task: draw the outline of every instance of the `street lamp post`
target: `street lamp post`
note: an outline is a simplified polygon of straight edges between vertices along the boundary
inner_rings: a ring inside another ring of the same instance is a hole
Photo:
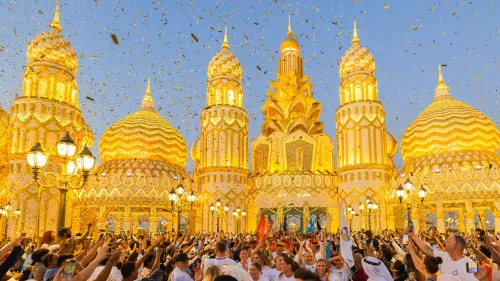
[[[232,213],[234,217],[235,221],[235,229],[236,233],[239,233],[239,225],[241,220],[246,216],[246,212],[245,211],[241,211],[240,207],[237,207]]]
[[[217,218],[217,225],[216,223],[217,232],[221,231],[220,230],[220,218],[222,215],[222,209],[226,214],[226,219],[227,217],[227,213],[229,209],[229,207],[226,203],[224,207],[221,207],[221,202],[219,198],[216,202],[215,206],[212,204],[211,203],[210,209],[212,216],[212,218]]]
[[[183,184],[179,183],[174,191],[173,187],[168,196],[170,203],[171,201],[172,217],[174,214],[174,212],[177,212],[177,228],[180,232],[180,218],[182,211],[187,211],[192,209],[194,203],[198,198],[192,190],[189,194],[186,193]],[[182,196],[186,194],[187,203],[181,199],[185,198]],[[172,231],[175,231],[173,222],[172,224]]]
[[[347,209],[348,211],[347,216],[348,214],[349,226],[349,230],[351,234],[352,231],[352,221],[354,217],[355,216],[357,215],[354,209],[349,205]]]
[[[41,189],[44,188],[56,187],[60,193],[59,209],[58,228],[62,228],[65,224],[66,202],[67,193],[69,189],[77,189],[83,187],[87,181],[91,170],[95,163],[95,158],[86,145],[83,148],[79,154],[75,157],[76,145],[73,140],[67,132],[56,145],[57,153],[63,160],[61,167],[62,172],[58,173],[48,172],[42,173],[43,167],[47,164],[49,156],[45,151],[40,143],[36,143],[27,154],[27,161],[32,170],[33,177],[38,187],[38,205],[37,209],[38,216],[36,229],[39,236],[40,221]],[[82,171],[81,175],[77,173],[78,169]],[[39,181],[41,177],[44,181]]]
[[[418,191],[418,198],[412,198],[412,193],[414,185],[408,178],[404,184],[399,186],[396,190],[396,194],[399,200],[401,206],[406,208],[407,212],[407,217],[408,225],[413,224],[411,216],[412,207],[418,208],[423,205],[424,200],[427,194],[427,191],[422,184],[421,187]]]
[[[0,216],[5,216],[4,238],[5,239],[9,238],[8,237],[8,229],[9,213],[12,208],[12,204],[8,203],[4,206],[6,207],[0,207]],[[13,212],[16,217],[20,215],[21,213],[20,209],[17,209],[14,211]]]
[[[373,203],[369,196],[365,201],[366,205],[366,209],[363,202],[359,204],[360,215],[361,213],[361,215],[366,212],[364,211],[367,209],[368,223],[368,229],[371,230],[371,218],[372,212],[376,212],[378,209],[378,204],[374,202]]]

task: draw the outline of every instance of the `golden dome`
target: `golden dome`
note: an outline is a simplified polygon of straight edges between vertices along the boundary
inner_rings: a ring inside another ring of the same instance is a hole
[[[375,61],[373,56],[368,49],[360,45],[360,41],[357,34],[356,21],[354,23],[354,29],[353,33],[352,46],[345,52],[340,61],[339,68],[339,73],[341,78],[358,72],[365,73],[372,75],[375,73],[376,67]]]
[[[51,29],[47,32],[44,32],[34,37],[34,39],[28,44],[27,55],[28,62],[30,66],[37,65],[43,65],[59,67],[75,75],[77,71],[78,62],[76,53],[69,42],[61,34],[62,29],[59,22],[59,9],[57,5],[53,22],[50,25]]]
[[[295,37],[292,31],[291,26],[290,17],[289,15],[288,30],[287,37],[283,40],[280,46],[281,53],[288,49],[294,49],[298,52],[300,52],[300,45],[298,41]]]
[[[154,108],[154,103],[150,91],[150,84],[148,80],[147,90],[143,100],[141,108],[136,112],[118,121],[105,130],[100,141],[99,148],[101,158],[103,162],[115,159],[136,159],[159,160],[164,161],[184,167],[187,163],[188,157],[187,145],[182,135],[167,121],[158,114]]]
[[[224,41],[222,45],[222,49],[213,57],[208,66],[207,75],[208,73],[208,79],[211,80],[218,77],[223,77],[232,78],[239,81],[242,79],[242,68],[239,61],[235,55],[228,49],[230,49],[229,45],[227,41],[227,27],[224,36]]]
[[[488,117],[478,110],[460,101],[453,99],[449,93],[449,89],[445,83],[442,76],[441,68],[439,66],[439,78],[434,100],[413,122],[406,130],[403,136],[401,150],[403,158],[406,161],[410,159],[430,155],[434,155],[448,152],[469,151],[476,151],[492,153],[496,155],[500,147],[500,135],[496,126]]]

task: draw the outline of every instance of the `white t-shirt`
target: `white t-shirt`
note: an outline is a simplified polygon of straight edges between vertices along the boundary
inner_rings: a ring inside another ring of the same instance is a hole
[[[295,279],[295,277],[293,273],[292,273],[291,277],[288,278],[284,275],[286,274],[281,274],[277,276],[276,281],[294,281]]]
[[[236,265],[236,262],[233,260],[227,257],[223,257],[225,258],[215,258],[209,259],[204,263],[203,268],[205,268],[209,266],[216,265],[222,270],[224,268],[226,268],[232,265]]]
[[[316,262],[317,261],[321,259],[323,259],[321,252],[322,251],[318,251],[315,255]]]
[[[113,266],[109,275],[107,279],[107,281],[115,281],[122,280],[122,275],[120,270],[115,266]],[[90,277],[89,276],[88,280],[95,280],[104,268],[104,266],[98,266],[94,271]]]
[[[269,281],[269,279],[265,277],[262,275],[261,275],[259,280],[257,281]],[[253,281],[252,277],[248,276],[248,281]]]
[[[331,272],[332,270],[331,274],[335,275],[339,281],[348,281],[350,276],[350,270],[347,264],[347,263],[344,262],[344,264],[342,268],[341,269],[337,269],[336,267],[332,265]]]
[[[281,272],[273,268],[267,267],[269,266],[264,266],[262,270],[262,276],[263,276],[271,281],[275,281],[277,277]]]
[[[458,278],[462,281],[476,281],[478,280],[473,273],[467,273],[466,267],[466,263],[474,261],[468,257],[465,257],[457,261],[453,261],[447,252],[443,252],[438,250],[434,250],[434,257],[440,257],[443,259],[443,263],[439,267],[441,274],[445,274],[452,275]]]
[[[340,281],[339,278],[335,273],[331,272],[329,274],[329,281]]]
[[[309,265],[304,262],[302,266],[303,268],[308,270],[314,273],[316,269],[316,263],[315,263],[311,265]]]
[[[188,273],[178,268],[176,268],[172,271],[170,279],[172,281],[193,281],[193,280]]]
[[[242,263],[241,262],[241,261],[237,263],[238,267],[243,269],[248,272],[248,270],[250,266],[252,263],[250,260],[248,260],[246,266],[246,268],[244,268]]]

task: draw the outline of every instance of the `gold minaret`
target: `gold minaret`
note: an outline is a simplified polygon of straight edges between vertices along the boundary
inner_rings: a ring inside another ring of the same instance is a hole
[[[56,144],[66,132],[70,134],[77,146],[77,151],[81,151],[85,143],[90,148],[94,140],[94,134],[86,123],[79,108],[76,76],[78,64],[77,56],[71,45],[62,35],[62,30],[59,20],[59,8],[57,4],[54,19],[50,25],[50,30],[37,35],[28,45],[27,55],[28,65],[24,74],[22,93],[14,101],[11,112],[12,138],[8,149],[9,160],[8,197],[15,198],[11,202],[14,209],[20,208],[22,216],[21,223],[17,230],[34,235],[37,213],[37,186],[32,179],[32,172],[26,161],[26,154],[38,141],[50,156],[48,165],[46,165],[44,171],[58,172],[61,162],[56,151]],[[56,229],[57,223],[59,193],[55,187],[42,190],[41,197],[42,210],[40,220],[40,231]],[[69,204],[66,219],[69,224],[71,210],[71,204]],[[14,231],[16,227],[9,227],[9,231]]]
[[[223,206],[227,204],[229,208],[228,212],[222,212],[222,216],[219,220],[219,228],[232,232],[239,231],[244,231],[244,224],[239,221],[237,225],[234,220],[225,216],[238,208],[243,209],[246,203],[244,193],[247,189],[248,163],[248,118],[247,113],[243,107],[243,90],[241,85],[242,73],[242,68],[238,59],[230,50],[228,42],[226,28],[221,49],[211,60],[208,67],[206,106],[203,110],[200,118],[201,124],[200,138],[193,145],[191,153],[196,165],[193,179],[201,184],[203,206],[198,217],[203,217],[202,229],[216,230],[217,224],[213,219],[209,220],[210,214],[209,206],[219,199]]]
[[[376,214],[384,218],[384,202],[379,195],[389,188],[389,184],[395,173],[395,168],[392,158],[397,150],[397,144],[393,136],[386,131],[385,109],[378,97],[377,81],[374,76],[376,68],[375,61],[369,50],[361,46],[357,32],[355,21],[352,41],[352,45],[343,56],[340,62],[339,71],[341,80],[340,89],[340,106],[337,110],[336,117],[337,152],[338,157],[337,170],[339,178],[340,199],[346,201],[346,205],[357,206],[370,198],[372,202],[376,203],[381,207]],[[353,229],[361,228],[368,229],[367,221],[360,221],[357,216],[353,222]],[[385,228],[385,221],[380,226],[377,219],[372,219],[371,229]]]

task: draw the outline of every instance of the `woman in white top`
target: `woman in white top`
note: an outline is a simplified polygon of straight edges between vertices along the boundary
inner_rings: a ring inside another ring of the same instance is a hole
[[[243,246],[240,250],[239,256],[240,260],[238,264],[238,266],[248,272],[249,270],[249,266],[251,265],[251,261],[249,259],[250,247],[248,246]]]
[[[293,259],[289,257],[284,255],[282,258],[281,267],[281,273],[277,276],[276,281],[293,281],[295,280],[294,271],[297,270],[298,266]]]
[[[331,271],[327,266],[327,262],[325,260],[321,259],[316,262],[316,268],[314,273],[318,275],[320,277],[321,281],[339,281],[337,275],[332,272]]]
[[[263,276],[262,271],[262,266],[258,263],[252,263],[249,268],[249,281],[269,281],[269,279]]]
[[[254,252],[252,256],[252,263],[257,263],[262,266],[261,267],[262,271],[262,275],[268,279],[270,281],[275,281],[276,275],[277,277],[277,272],[273,269],[271,267],[271,263],[267,256],[261,251],[259,250],[255,252]]]

